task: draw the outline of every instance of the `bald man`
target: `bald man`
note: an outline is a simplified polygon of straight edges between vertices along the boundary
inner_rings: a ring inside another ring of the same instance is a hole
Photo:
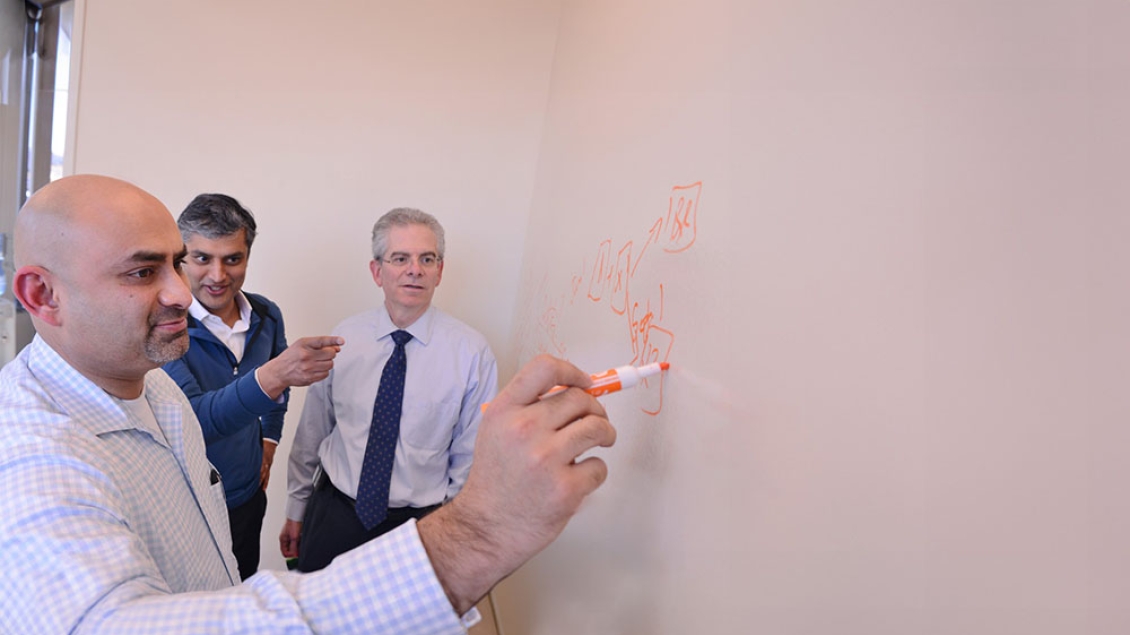
[[[38,191],[16,217],[14,290],[38,330],[35,340],[0,372],[0,543],[5,562],[0,569],[0,611],[4,627],[20,632],[276,633],[282,631],[413,633],[464,633],[474,605],[498,582],[556,538],[582,501],[606,477],[606,466],[598,458],[575,459],[595,446],[611,446],[616,436],[599,403],[579,389],[542,400],[538,397],[556,384],[586,387],[588,376],[566,362],[542,356],[526,366],[490,405],[481,424],[474,465],[462,492],[441,509],[337,558],[330,567],[314,575],[261,571],[242,584],[232,553],[222,483],[206,459],[201,431],[188,400],[164,372],[150,372],[187,350],[186,313],[191,297],[180,270],[186,251],[173,218],[157,199],[125,181],[83,174],[58,180]]]

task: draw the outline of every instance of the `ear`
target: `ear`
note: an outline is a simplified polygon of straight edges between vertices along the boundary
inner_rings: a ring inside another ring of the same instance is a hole
[[[19,268],[15,273],[13,291],[18,300],[31,315],[52,326],[61,326],[61,317],[51,272],[39,266],[30,265]]]
[[[438,264],[435,283],[434,287],[438,287],[442,279],[443,268],[444,266],[444,261],[440,260]]]
[[[381,267],[380,261],[374,259],[370,261],[370,268],[372,276],[375,282],[379,288],[383,286],[380,275]]]

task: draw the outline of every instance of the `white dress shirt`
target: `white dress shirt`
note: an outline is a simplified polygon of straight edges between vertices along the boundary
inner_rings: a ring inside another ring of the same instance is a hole
[[[247,333],[250,329],[251,307],[249,302],[243,293],[239,292],[235,296],[236,305],[239,311],[239,317],[233,325],[229,327],[222,318],[210,312],[195,296],[189,308],[190,315],[197,320],[233,353],[237,363],[241,361],[245,348]]]
[[[406,330],[414,336],[405,346],[407,364],[399,440],[396,448],[389,497],[389,507],[425,507],[447,501],[461,489],[469,471],[482,407],[497,391],[497,364],[483,335],[433,306]],[[319,464],[340,491],[355,499],[382,371],[395,346],[390,334],[398,329],[383,306],[344,320],[333,332],[346,340],[328,377],[310,387],[291,451],[288,469],[287,518],[301,521],[312,489],[313,476]]]

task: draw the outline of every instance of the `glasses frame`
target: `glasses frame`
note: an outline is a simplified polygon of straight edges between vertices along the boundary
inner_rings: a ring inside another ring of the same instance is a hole
[[[434,252],[427,252],[415,256],[403,253],[394,253],[388,258],[382,258],[381,262],[390,267],[396,269],[402,269],[407,268],[414,260],[423,270],[434,270],[443,262],[443,258]],[[430,257],[434,261],[428,264],[423,260]],[[403,258],[404,262],[398,263],[394,260]]]

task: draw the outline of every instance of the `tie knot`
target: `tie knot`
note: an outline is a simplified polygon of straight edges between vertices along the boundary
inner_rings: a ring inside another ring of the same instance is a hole
[[[397,346],[404,346],[407,342],[411,340],[413,336],[409,332],[402,330],[398,330],[391,333],[391,336]]]

